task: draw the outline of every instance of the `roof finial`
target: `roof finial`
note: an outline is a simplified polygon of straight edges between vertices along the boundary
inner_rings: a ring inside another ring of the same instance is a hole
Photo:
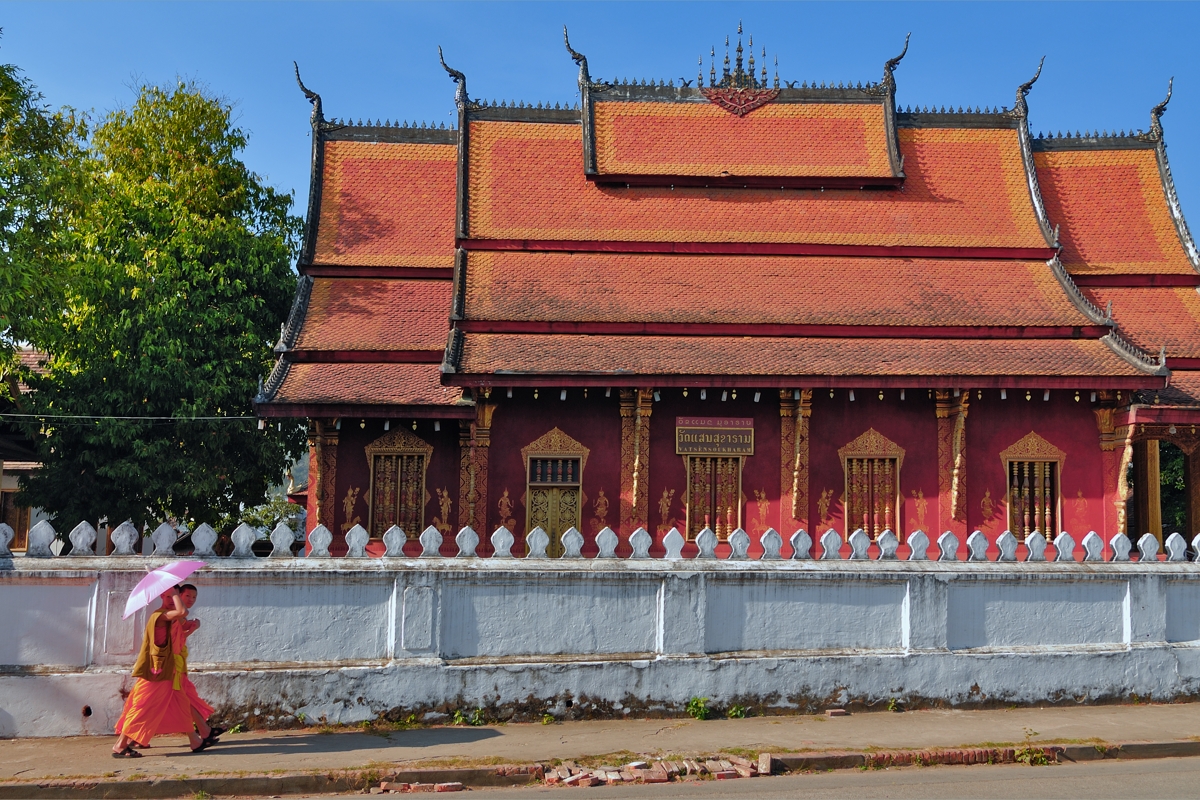
[[[901,53],[895,57],[885,62],[883,83],[894,91],[895,87],[894,71],[906,54],[911,36],[911,31],[906,36],[904,46]]]
[[[743,30],[742,23],[742,21],[743,20],[739,19],[738,28],[737,32],[739,36],[742,34]]]
[[[698,58],[698,64],[697,87],[703,86],[702,59],[702,56]]]
[[[1045,59],[1043,55],[1036,72],[1034,76],[1028,81],[1020,85],[1017,90],[1014,110],[1023,115],[1027,114],[1028,107],[1025,99],[1029,92],[1040,76]]]
[[[456,84],[455,102],[461,108],[469,103],[469,98],[467,93],[466,78],[463,73],[448,66],[445,62],[441,46],[438,46],[439,58],[441,65]]]
[[[314,127],[319,123],[324,121],[321,98],[319,94],[308,89],[302,82],[299,71],[297,62],[293,61],[297,84],[313,107],[311,120]]]
[[[1163,132],[1161,124],[1161,117],[1164,113],[1173,93],[1173,76],[1169,80],[1167,94],[1163,101],[1155,106],[1151,111],[1152,122],[1151,131],[1161,139]]]
[[[575,64],[580,68],[579,80],[581,88],[590,83],[590,78],[587,60],[584,55],[576,51],[571,47],[568,36],[567,26],[564,24],[564,42],[567,50]]]

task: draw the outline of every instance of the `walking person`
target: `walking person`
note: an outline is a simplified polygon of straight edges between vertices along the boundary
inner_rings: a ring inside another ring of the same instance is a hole
[[[186,664],[190,653],[186,641],[201,625],[200,620],[182,619],[173,624],[179,625],[184,642],[182,653],[184,662],[181,683],[182,689],[188,696],[192,718],[200,735],[209,746],[217,743],[226,729],[219,727],[210,727],[207,721],[215,709],[200,697],[196,688],[187,673]],[[185,608],[190,612],[198,597],[198,591],[195,585],[188,583],[179,586],[180,598]]]
[[[196,732],[189,699],[181,684],[186,672],[186,661],[183,652],[185,638],[181,626],[174,623],[186,620],[188,612],[177,588],[172,587],[162,594],[162,606],[150,614],[132,674],[136,680],[116,727],[118,739],[112,750],[113,758],[137,758],[142,756],[131,745],[147,746],[155,735],[173,733],[187,733],[192,751],[199,752],[212,745]]]

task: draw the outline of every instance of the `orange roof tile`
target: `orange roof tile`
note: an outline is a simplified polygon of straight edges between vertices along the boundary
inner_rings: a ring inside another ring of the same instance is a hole
[[[457,149],[455,145],[329,141],[324,144],[324,168],[314,264],[361,266],[452,267],[455,229]]]
[[[1195,287],[1136,287],[1104,288],[1096,287],[1082,289],[1098,307],[1103,308],[1110,300],[1113,305],[1113,314],[1121,331],[1138,346],[1147,352],[1156,353],[1165,344],[1168,358],[1200,358],[1200,295]]]
[[[1092,150],[1034,152],[1039,183],[1050,222],[1059,225],[1063,265],[1073,274],[1124,274],[1143,273],[1196,274],[1185,254],[1166,201],[1154,149]]]
[[[270,404],[358,404],[381,405],[455,405],[462,396],[461,388],[440,386],[440,366],[434,364],[385,363],[292,363],[281,387],[270,400]]]
[[[467,260],[465,315],[467,319],[603,322],[773,323],[782,324],[989,326],[1072,326],[1093,324],[1074,306],[1044,261],[1010,261],[802,256],[713,256],[472,251]]]
[[[741,118],[711,103],[597,102],[594,107],[596,165],[600,173],[716,177],[725,173],[736,176],[779,176],[800,177],[867,176],[892,177],[882,103],[771,103]]]
[[[1103,341],[1092,339],[1040,339],[1028,340],[982,339],[964,340],[942,339],[683,336],[555,335],[467,333],[458,370],[466,374],[493,374],[500,371],[530,375],[588,374],[600,376],[680,375],[771,376],[846,376],[1149,377],[1113,353]]]
[[[472,238],[678,242],[769,242],[862,245],[1046,248],[1029,195],[1016,130],[1008,129],[919,128],[898,131],[907,177],[902,190],[793,190],[641,187],[617,188],[593,185],[584,178],[578,126],[476,120],[470,127],[469,176],[469,234]]]
[[[313,283],[306,315],[294,348],[300,350],[440,350],[445,347],[449,324],[451,282],[442,280],[400,279],[316,278]]]

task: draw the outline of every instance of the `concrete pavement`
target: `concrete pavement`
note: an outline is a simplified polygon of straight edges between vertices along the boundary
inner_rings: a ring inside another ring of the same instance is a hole
[[[0,740],[0,783],[74,779],[108,783],[221,775],[265,776],[367,769],[381,772],[437,767],[478,767],[507,763],[542,763],[573,759],[583,764],[618,761],[625,757],[706,756],[717,754],[804,753],[1022,745],[1026,742],[1086,745],[1142,742],[1200,743],[1200,704],[1165,705],[1091,706],[977,711],[939,710],[858,713],[843,717],[798,716],[699,721],[691,719],[603,721],[424,728],[407,730],[304,730],[227,734],[219,745],[202,754],[189,753],[184,737],[163,737],[138,760],[114,760],[109,754],[113,739],[106,737]]]

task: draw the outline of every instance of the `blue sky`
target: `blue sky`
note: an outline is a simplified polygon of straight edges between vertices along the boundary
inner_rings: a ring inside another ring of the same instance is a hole
[[[99,112],[130,103],[136,83],[196,79],[235,104],[239,122],[252,134],[245,160],[273,184],[296,193],[298,214],[307,196],[310,147],[307,104],[293,82],[292,59],[298,60],[306,83],[323,96],[327,116],[451,121],[454,87],[437,62],[437,45],[443,45],[449,64],[465,72],[472,97],[574,103],[576,71],[562,47],[561,26],[570,25],[573,47],[587,55],[598,78],[695,78],[697,57],[724,41],[742,19],[746,31],[775,58],[782,80],[877,81],[884,61],[898,52],[908,31],[913,43],[897,74],[900,105],[1012,105],[1015,87],[1032,75],[1040,56],[1047,55],[1045,71],[1030,97],[1033,131],[1147,128],[1150,108],[1164,97],[1168,78],[1175,75],[1175,93],[1164,120],[1171,163],[1185,212],[1200,234],[1200,60],[1193,38],[1200,25],[1200,4],[1040,3],[658,3],[230,3],[7,3],[0,5],[0,60],[19,65],[51,102]]]

